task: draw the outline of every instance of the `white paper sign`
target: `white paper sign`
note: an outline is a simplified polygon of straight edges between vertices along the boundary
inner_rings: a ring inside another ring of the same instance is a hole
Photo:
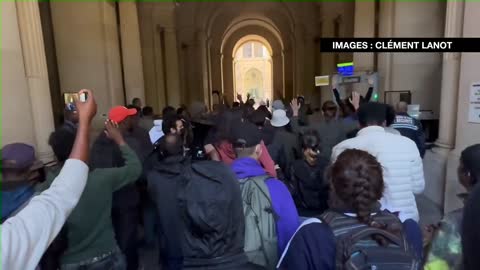
[[[480,81],[472,84],[470,91],[469,106],[469,120],[467,120],[471,123],[480,123]]]

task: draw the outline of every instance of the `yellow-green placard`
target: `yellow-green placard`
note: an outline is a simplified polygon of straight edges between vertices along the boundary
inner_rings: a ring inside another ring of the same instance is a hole
[[[329,79],[329,75],[324,75],[326,76],[316,76],[315,79],[315,86],[328,86],[330,84]]]

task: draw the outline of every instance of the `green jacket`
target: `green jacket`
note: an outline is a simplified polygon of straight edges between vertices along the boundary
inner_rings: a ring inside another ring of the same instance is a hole
[[[138,179],[142,170],[142,166],[135,152],[126,145],[119,147],[125,160],[125,166],[116,168],[98,169],[91,171],[88,177],[87,183],[79,202],[67,220],[66,225],[68,228],[68,248],[61,258],[61,264],[67,264],[76,263],[93,258],[111,251],[117,246],[116,242],[111,218],[112,198],[112,193],[124,186]],[[56,170],[48,174],[46,182],[38,188],[43,189],[48,188],[60,170]]]

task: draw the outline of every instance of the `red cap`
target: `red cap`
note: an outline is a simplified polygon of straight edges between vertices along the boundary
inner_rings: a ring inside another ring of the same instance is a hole
[[[111,109],[109,113],[109,119],[117,123],[119,123],[129,116],[132,116],[137,114],[137,110],[133,108],[131,109],[129,109],[123,106],[116,106]]]

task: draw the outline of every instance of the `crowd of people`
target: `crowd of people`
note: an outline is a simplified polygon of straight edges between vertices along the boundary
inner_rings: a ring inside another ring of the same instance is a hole
[[[408,114],[408,104],[401,102],[394,106],[370,101],[371,88],[364,97],[355,92],[343,100],[334,88],[335,101],[325,101],[319,110],[312,110],[301,95],[289,102],[279,99],[270,103],[240,96],[230,105],[221,97],[210,111],[201,103],[175,108],[167,105],[158,116],[137,97],[130,105],[111,107],[103,132],[90,144],[91,122],[97,111],[94,94],[88,90],[79,91],[88,99],[65,106],[65,123],[53,132],[48,140],[58,164],[47,169],[36,159],[33,147],[19,142],[2,147],[2,247],[2,269],[131,270],[143,269],[139,254],[141,249],[155,250],[160,258],[155,269],[177,270],[182,269],[283,269],[288,270],[379,269],[480,270],[480,259],[475,256],[475,244],[480,240],[479,225],[480,186],[476,184],[480,178],[480,144],[469,146],[461,154],[458,178],[468,193],[459,195],[465,199],[465,208],[446,214],[440,223],[421,228],[415,195],[423,193],[425,184],[422,159],[425,153],[425,137],[420,122]]]

